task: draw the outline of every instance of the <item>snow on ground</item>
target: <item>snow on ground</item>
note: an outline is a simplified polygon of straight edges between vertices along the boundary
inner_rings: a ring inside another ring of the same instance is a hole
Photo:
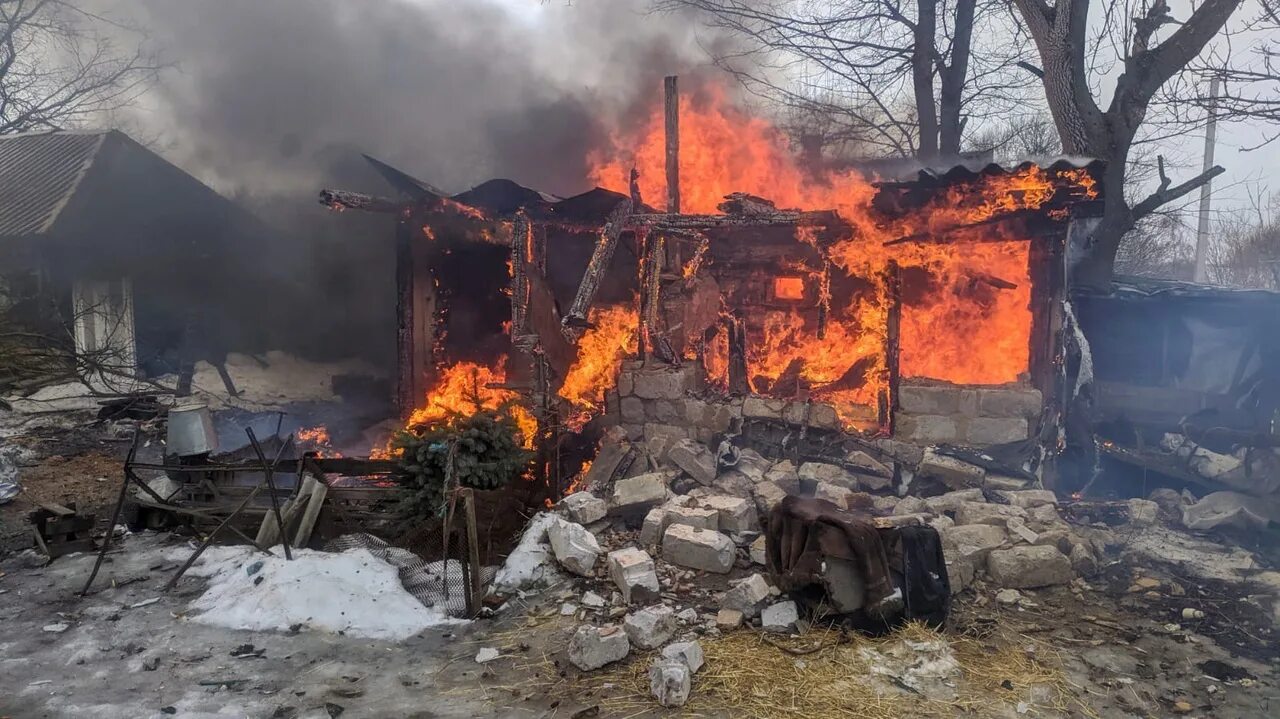
[[[402,640],[433,626],[460,623],[439,609],[426,607],[403,588],[396,568],[361,548],[336,554],[295,548],[292,562],[281,556],[272,557],[245,546],[209,547],[188,573],[210,579],[206,592],[190,604],[193,621],[233,629],[286,631],[295,626],[356,637]],[[174,561],[184,561],[191,549],[182,549],[171,554]]]

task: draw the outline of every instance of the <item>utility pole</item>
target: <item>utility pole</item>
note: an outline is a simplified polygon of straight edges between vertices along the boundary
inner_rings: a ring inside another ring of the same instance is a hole
[[[1201,186],[1198,215],[1198,223],[1193,280],[1199,282],[1207,282],[1207,253],[1212,180]],[[1210,80],[1210,98],[1205,135],[1205,145],[1202,172],[1208,173],[1214,165],[1214,155],[1216,136],[1216,100],[1218,95],[1219,81],[1216,77]]]

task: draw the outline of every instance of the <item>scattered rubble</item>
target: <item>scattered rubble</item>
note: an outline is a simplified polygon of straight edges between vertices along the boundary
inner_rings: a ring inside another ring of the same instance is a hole
[[[783,601],[765,608],[761,614],[761,624],[764,631],[779,633],[787,633],[795,631],[799,620],[798,607],[794,601]]]
[[[661,706],[669,708],[683,706],[688,700],[691,689],[691,671],[688,665],[677,659],[668,659],[664,657],[654,661],[649,670],[650,690]]]
[[[654,649],[668,642],[678,628],[674,610],[664,604],[658,604],[637,611],[627,615],[624,622],[624,629],[631,644],[642,649]]]
[[[1069,583],[1074,577],[1071,562],[1056,547],[1039,546],[1023,546],[991,551],[987,561],[987,570],[994,582],[999,586],[1020,589],[1034,588]]]
[[[608,508],[607,504],[590,492],[577,492],[561,499],[561,505],[566,511],[572,521],[582,525],[589,525],[602,519],[606,516]]]
[[[759,574],[753,574],[748,577],[737,582],[731,589],[724,593],[721,603],[722,608],[739,611],[745,619],[751,619],[760,614],[772,596],[768,582]]]
[[[566,569],[581,576],[590,576],[599,557],[601,549],[594,535],[581,525],[556,518],[548,527],[547,533],[556,560]]]
[[[730,538],[718,532],[681,525],[673,525],[668,527],[663,535],[662,546],[663,558],[672,564],[715,573],[728,573],[733,567],[735,555],[735,546]]]
[[[609,575],[621,594],[624,603],[651,601],[656,598],[660,588],[654,562],[647,552],[633,547],[627,547],[609,553],[607,559]]]

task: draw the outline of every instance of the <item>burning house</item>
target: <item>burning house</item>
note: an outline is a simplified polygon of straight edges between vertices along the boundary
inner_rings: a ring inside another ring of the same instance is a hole
[[[388,212],[397,218],[400,407],[411,423],[457,407],[465,388],[478,389],[488,403],[516,400],[552,495],[562,494],[588,455],[562,451],[584,431],[619,425],[631,441],[692,438],[714,446],[726,437],[741,438],[767,454],[822,453],[849,438],[898,440],[919,445],[1020,445],[1022,471],[1051,477],[1061,411],[1066,245],[1078,224],[1099,212],[1099,163],[1057,162],[919,172],[914,178],[873,182],[854,172],[811,174],[797,164],[771,128],[703,102],[680,108],[674,81],[667,82],[667,107],[618,144],[631,152],[592,157],[595,190],[562,200],[498,179],[452,197],[387,165],[372,161],[402,196],[394,199],[326,189],[320,201],[334,209]]]

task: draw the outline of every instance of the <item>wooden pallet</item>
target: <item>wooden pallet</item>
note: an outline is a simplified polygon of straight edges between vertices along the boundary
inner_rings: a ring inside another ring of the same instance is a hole
[[[96,549],[91,535],[96,519],[96,514],[78,514],[75,510],[75,504],[69,502],[68,506],[40,503],[39,507],[28,515],[33,528],[35,546],[51,559],[75,552],[90,552]]]

